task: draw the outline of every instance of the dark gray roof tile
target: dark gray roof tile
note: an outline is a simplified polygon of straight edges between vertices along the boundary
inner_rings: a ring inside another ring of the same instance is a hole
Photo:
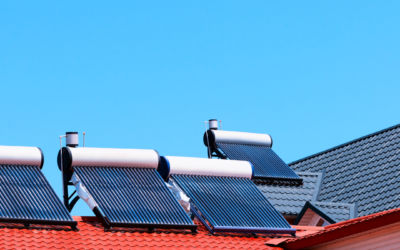
[[[324,174],[320,173],[298,172],[299,177],[303,179],[303,186],[287,186],[263,184],[256,184],[259,189],[268,199],[271,203],[281,214],[292,215],[298,215],[301,210],[306,202],[309,201],[316,200],[322,181],[323,175]]]
[[[357,208],[356,204],[335,203],[319,202],[307,202],[302,209],[294,224],[298,224],[301,219],[304,215],[307,210],[310,209],[312,210],[320,216],[330,223],[335,223],[355,218],[357,215]]]
[[[400,206],[400,182],[400,124],[392,127],[336,147],[289,164],[296,171],[302,171],[317,172],[326,171],[321,192],[318,201],[323,202],[332,202],[351,203],[358,202],[358,207],[359,215],[366,215],[386,210]]]

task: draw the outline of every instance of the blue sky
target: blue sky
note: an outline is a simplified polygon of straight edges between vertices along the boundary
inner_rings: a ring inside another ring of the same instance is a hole
[[[224,130],[267,133],[274,138],[274,149],[287,163],[367,134],[399,123],[400,91],[400,18],[398,1],[365,1],[119,1],[70,1],[66,2],[2,1],[0,5],[0,139],[0,145],[38,146],[44,151],[45,161],[43,171],[59,195],[61,195],[61,175],[56,165],[56,156],[59,149],[59,136],[68,131],[87,132],[86,146],[155,149],[162,155],[206,157],[206,149],[202,143],[204,121],[213,118],[221,119]],[[72,215],[93,215],[81,200],[73,211]]]

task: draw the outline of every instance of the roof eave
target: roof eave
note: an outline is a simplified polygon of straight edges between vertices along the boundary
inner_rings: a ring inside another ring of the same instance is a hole
[[[325,243],[348,236],[374,229],[391,224],[398,222],[400,222],[400,209],[395,209],[389,212],[384,212],[381,214],[367,216],[362,221],[362,217],[340,223],[339,222],[335,228],[335,224],[325,227],[326,231],[322,231],[313,235],[303,237],[291,242],[285,243],[280,244],[279,247],[290,250],[301,249]]]

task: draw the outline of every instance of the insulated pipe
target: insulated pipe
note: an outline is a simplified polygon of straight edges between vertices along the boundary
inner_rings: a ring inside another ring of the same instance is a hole
[[[172,174],[202,175],[211,176],[237,177],[242,178],[247,178],[251,179],[253,174],[253,167],[251,163],[246,161],[229,160],[212,159],[202,158],[182,157],[166,156],[162,156],[161,159],[160,166],[158,170],[162,177],[166,179]]]
[[[261,146],[272,147],[272,138],[270,135],[266,134],[249,133],[243,132],[226,131],[220,130],[208,130],[203,138],[204,144],[207,146],[205,138],[207,134],[210,146],[212,146],[216,143],[226,143],[239,144],[252,145]]]
[[[44,162],[44,157],[41,149],[37,147],[10,146],[0,146],[0,165],[17,165],[34,166],[38,166],[42,169]]]
[[[158,168],[159,164],[159,156],[158,152],[154,150],[132,149],[101,148],[91,148],[87,147],[81,148],[76,148],[64,147],[62,150],[64,172],[70,171],[72,166],[113,167],[126,167],[149,168]],[[59,151],[58,164],[60,168],[60,152]]]

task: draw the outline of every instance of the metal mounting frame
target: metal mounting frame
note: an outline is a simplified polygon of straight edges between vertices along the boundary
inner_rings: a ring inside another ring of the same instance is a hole
[[[65,207],[67,208],[68,212],[71,212],[73,208],[80,198],[77,194],[71,201],[71,199],[76,193],[76,191],[75,191],[71,194],[69,194],[68,186],[74,186],[72,182],[70,181],[72,176],[73,172],[69,172],[65,173],[64,172],[62,173],[63,179],[63,184],[62,182],[63,188],[63,202]]]
[[[243,227],[237,227],[215,226],[210,226],[208,222],[206,220],[197,210],[194,206],[195,205],[191,204],[191,209],[190,209],[192,213],[207,229],[211,234],[227,232],[234,233],[248,233],[257,234],[255,233],[264,234],[289,234],[295,237],[296,229],[292,228],[265,228]]]
[[[107,217],[104,216],[98,207],[94,207],[93,211],[96,216],[96,217],[100,219],[102,224],[104,227],[104,231],[112,231],[114,226],[115,227],[134,228],[146,228],[151,232],[155,230],[156,228],[161,229],[187,229],[191,230],[192,233],[197,233],[197,225],[187,225],[167,224],[145,223],[129,223],[113,222],[109,221]]]
[[[211,145],[209,151],[208,149],[209,158],[226,159],[227,159],[227,157],[219,148],[212,146]]]
[[[252,181],[255,183],[260,184],[279,185],[298,186],[304,185],[303,184],[303,179],[297,180],[292,179],[288,178],[272,177],[254,177],[254,175]]]
[[[7,218],[0,218],[0,222],[7,223],[13,223],[22,224],[26,227],[28,227],[33,224],[48,225],[66,226],[70,226],[72,230],[77,230],[77,221],[68,221],[52,220],[32,219],[25,219]]]

